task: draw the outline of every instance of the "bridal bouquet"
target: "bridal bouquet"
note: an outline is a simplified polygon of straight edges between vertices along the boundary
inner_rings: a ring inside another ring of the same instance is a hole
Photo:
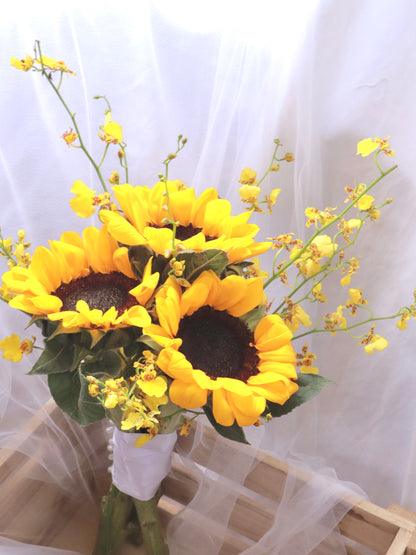
[[[69,203],[78,216],[85,218],[97,214],[97,225],[86,227],[81,235],[64,229],[59,240],[51,239],[48,248],[39,245],[31,255],[24,230],[19,230],[17,240],[0,236],[0,250],[9,267],[2,277],[1,297],[10,307],[23,311],[41,331],[45,341],[30,374],[47,374],[51,393],[58,406],[83,426],[107,417],[115,423],[113,485],[104,507],[96,550],[97,554],[116,553],[124,539],[127,520],[134,503],[148,554],[168,553],[157,518],[158,486],[169,470],[170,455],[178,432],[186,435],[194,419],[204,414],[217,432],[230,439],[246,443],[244,427],[260,425],[287,413],[316,395],[329,381],[320,375],[305,338],[316,333],[348,333],[369,353],[386,348],[387,340],[375,332],[375,321],[387,318],[374,315],[360,288],[350,284],[359,267],[359,259],[349,253],[363,227],[380,218],[381,209],[393,199],[377,202],[369,192],[397,166],[382,170],[381,156],[394,156],[386,139],[365,139],[358,144],[358,155],[374,155],[376,175],[373,183],[347,187],[344,209],[307,207],[305,213],[310,238],[304,242],[289,233],[257,243],[258,226],[249,222],[252,212],[271,213],[280,189],[264,190],[264,178],[295,158],[276,139],[270,165],[261,179],[252,168],[243,169],[237,186],[245,209],[233,216],[231,204],[212,187],[200,192],[169,175],[171,164],[186,144],[186,138],[179,134],[175,149],[166,158],[154,187],[131,185],[122,126],[113,120],[111,107],[105,96],[94,97],[105,102],[105,118],[97,133],[104,150],[100,161],[96,161],[86,148],[75,117],[60,93],[64,75],[73,73],[64,63],[44,56],[37,41],[34,56],[10,61],[18,70],[38,72],[54,90],[73,124],[62,136],[68,146],[82,150],[94,168],[100,193],[78,180],[73,183]],[[312,322],[307,306],[327,303],[324,285],[326,277],[338,273],[346,302]],[[37,347],[34,340],[12,334],[0,341],[3,358],[17,361]],[[404,330],[410,317],[416,317],[416,303],[388,315]],[[287,287],[287,294],[277,302],[269,302],[265,291],[276,279]],[[272,266],[266,274],[257,257],[269,250],[274,254]],[[112,150],[117,165],[110,175],[103,175],[102,164]],[[356,335],[355,330],[366,323],[364,334]]]

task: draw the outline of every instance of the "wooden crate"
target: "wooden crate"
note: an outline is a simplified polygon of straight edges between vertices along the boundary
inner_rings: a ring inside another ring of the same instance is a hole
[[[96,505],[80,504],[71,499],[55,484],[47,484],[30,478],[35,461],[21,454],[15,445],[14,449],[6,448],[0,452],[0,477],[2,506],[8,506],[7,513],[3,512],[0,521],[0,530],[7,530],[8,537],[20,541],[27,541],[28,537],[36,538],[35,544],[79,551],[84,555],[92,554],[98,524],[98,500],[109,485],[109,475],[104,473],[98,476],[86,475],[95,493]],[[257,541],[270,527],[273,517],[270,507],[270,499],[278,501],[279,484],[283,485],[289,469],[287,464],[273,457],[257,453],[257,462],[247,476],[244,485],[253,495],[239,495],[230,519],[227,533],[221,551],[221,555],[236,555]],[[361,499],[352,509],[347,512],[339,524],[339,533],[357,543],[347,546],[347,552],[351,555],[363,554],[363,546],[383,555],[416,555],[416,514],[393,503],[387,510]],[[163,482],[164,493],[159,504],[161,517],[164,525],[192,500],[198,485],[181,461],[180,457],[174,456],[171,474]],[[45,416],[52,415],[66,433],[67,423],[51,400],[42,412],[32,418],[27,424],[22,437],[30,435],[35,428],[44,425]],[[192,451],[191,458],[202,468],[207,464],[216,435],[213,429],[206,427],[203,431],[203,441]],[[192,435],[177,440],[181,451],[190,449],[193,441]],[[323,544],[313,552],[317,555],[332,554],[331,548]],[[251,449],[251,447],[235,443],[233,447],[234,451]],[[299,480],[306,482],[311,478],[307,473],[298,473]],[[131,547],[125,546],[125,555],[139,552]],[[210,522],[210,529],[215,535],[215,524]],[[102,453],[104,458],[106,447],[103,440]],[[270,482],[277,486],[270,489]]]

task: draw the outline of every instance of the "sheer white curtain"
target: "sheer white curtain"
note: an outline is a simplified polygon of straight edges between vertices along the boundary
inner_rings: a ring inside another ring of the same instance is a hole
[[[188,145],[175,162],[169,174],[200,190],[212,185],[234,203],[234,214],[241,210],[238,201],[238,181],[241,169],[248,166],[261,172],[267,165],[277,136],[297,160],[272,176],[265,186],[283,188],[273,215],[258,218],[264,237],[289,231],[304,236],[304,207],[342,206],[345,186],[377,176],[370,162],[355,156],[355,144],[364,137],[390,135],[399,168],[378,187],[377,201],[391,195],[395,200],[357,244],[356,255],[364,255],[361,272],[351,282],[362,289],[378,315],[386,315],[411,302],[414,287],[416,236],[413,232],[416,207],[412,171],[416,113],[414,106],[416,42],[413,26],[416,6],[411,0],[353,0],[349,2],[307,1],[212,2],[205,4],[187,1],[97,2],[21,2],[18,8],[1,8],[0,105],[2,128],[0,147],[1,230],[6,238],[23,227],[35,246],[59,237],[63,230],[81,230],[88,223],[77,218],[69,208],[70,187],[76,178],[99,190],[92,169],[79,151],[67,147],[59,137],[71,125],[63,109],[40,76],[19,72],[9,65],[11,55],[20,58],[31,53],[35,38],[41,40],[43,54],[65,61],[78,75],[64,78],[63,91],[91,150],[97,152],[96,130],[103,122],[104,103],[91,98],[104,93],[111,102],[114,120],[122,124],[127,144],[131,184],[155,184],[164,156],[173,150],[179,133],[189,138]],[[276,511],[275,525],[263,542],[246,553],[309,553],[343,514],[331,513],[346,485],[384,507],[394,501],[416,510],[414,467],[416,463],[415,431],[414,322],[402,333],[391,322],[376,327],[379,334],[389,336],[388,350],[367,356],[354,340],[344,336],[314,338],[310,346],[319,356],[320,372],[334,381],[315,401],[249,435],[254,444],[315,473],[314,483],[297,496],[292,492],[293,480],[289,477],[281,505]],[[15,366],[2,359],[0,387],[0,440],[3,447],[49,397],[44,379],[25,376],[31,361],[27,359]],[[59,481],[70,491],[81,478],[82,463],[50,432],[46,451],[34,455],[45,469],[45,480]],[[0,313],[0,337],[23,331],[26,320],[4,305]],[[173,524],[170,530],[172,551],[180,555],[186,533]],[[94,457],[94,448],[86,440],[85,457],[94,466],[106,465],[102,455]],[[333,285],[332,307],[324,306],[325,313],[334,310],[347,296]],[[203,513],[209,501],[202,485],[193,507]],[[314,538],[312,532],[324,516],[330,524]],[[220,546],[206,542],[207,555],[217,554]],[[286,292],[277,285],[268,295],[277,299]],[[232,472],[218,466],[213,451],[212,470]],[[245,460],[240,481],[251,465]],[[84,431],[72,426],[82,442]],[[36,437],[27,452],[35,453]],[[0,552],[15,553],[7,544]]]

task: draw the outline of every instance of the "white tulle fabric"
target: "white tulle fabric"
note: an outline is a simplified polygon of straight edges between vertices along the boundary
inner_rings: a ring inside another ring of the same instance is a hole
[[[115,486],[121,491],[137,499],[144,501],[151,499],[159,488],[162,481],[169,473],[171,466],[171,455],[177,439],[177,433],[165,434],[158,435],[141,447],[135,447],[138,434],[128,434],[115,428],[113,436],[113,453],[112,480]]]
[[[80,221],[69,208],[70,187],[76,178],[99,190],[92,168],[77,149],[68,149],[59,136],[71,126],[66,114],[40,76],[18,72],[9,65],[10,57],[30,55],[35,38],[41,40],[44,54],[63,59],[78,75],[64,79],[63,90],[72,111],[76,113],[87,144],[98,158],[102,152],[96,134],[105,106],[91,97],[105,93],[112,104],[114,120],[121,123],[127,141],[131,184],[154,185],[166,154],[174,149],[179,132],[190,140],[172,167],[169,174],[200,190],[212,185],[233,202],[235,215],[239,210],[238,179],[243,166],[261,171],[267,167],[276,136],[297,159],[267,180],[266,189],[283,188],[273,216],[258,217],[262,238],[288,232],[304,237],[304,207],[342,206],[345,186],[373,180],[377,173],[370,162],[354,155],[357,141],[368,136],[390,136],[399,168],[382,183],[375,195],[380,202],[391,195],[395,199],[356,244],[355,256],[365,255],[359,275],[353,278],[352,286],[362,288],[376,315],[387,315],[412,302],[416,261],[414,162],[416,107],[414,100],[416,36],[414,32],[416,5],[412,0],[357,0],[341,2],[327,0],[236,2],[147,1],[58,3],[41,1],[2,9],[0,44],[0,109],[3,135],[0,144],[1,231],[7,238],[23,227],[36,247],[68,230],[80,230],[97,220]],[[319,336],[308,344],[317,354],[321,373],[334,381],[316,400],[248,435],[255,446],[313,473],[313,481],[298,489],[295,469],[289,475],[270,531],[245,554],[308,554],[331,536],[334,554],[346,552],[341,537],[333,531],[346,508],[338,502],[352,491],[384,506],[394,501],[416,511],[416,403],[414,321],[404,333],[390,321],[378,324],[376,332],[389,337],[389,349],[369,356],[349,336]],[[26,442],[16,441],[50,397],[44,377],[25,376],[33,361],[26,358],[17,365],[2,359],[0,386],[0,446],[19,450],[34,464],[32,473],[46,483],[55,483],[82,502],[90,496],[91,483],[85,479],[86,468],[100,470],[108,463],[105,453],[96,450],[90,434],[67,420],[63,432],[46,413],[43,427]],[[224,534],[237,496],[252,463],[252,456],[226,457],[225,441],[218,439],[209,464],[213,476],[197,467],[186,453],[181,458],[201,484],[185,515],[174,517],[167,532],[172,553],[180,555],[198,540],[198,555],[214,555],[220,552],[219,528]],[[4,305],[0,313],[0,338],[15,332],[24,336],[27,319]],[[21,541],[21,553],[31,553],[29,544],[41,543],[43,538],[1,529],[0,553],[19,553],[6,536]],[[348,297],[335,282],[327,291],[330,301],[323,311],[331,312]],[[287,291],[277,283],[268,293],[270,299],[280,300]],[[217,515],[216,534],[211,534],[203,515]],[[75,441],[84,445],[82,456],[71,447]],[[42,548],[42,553],[66,553]],[[104,173],[117,168],[114,161]],[[13,510],[3,503],[0,511]]]

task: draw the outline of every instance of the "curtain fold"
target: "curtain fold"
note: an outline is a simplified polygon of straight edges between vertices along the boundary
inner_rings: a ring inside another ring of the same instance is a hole
[[[328,0],[285,2],[214,2],[204,5],[187,1],[98,2],[59,4],[40,0],[36,5],[25,1],[18,7],[3,7],[0,28],[0,111],[3,130],[0,145],[1,233],[7,238],[23,228],[35,248],[71,229],[80,232],[95,219],[80,220],[69,207],[70,185],[79,178],[94,190],[100,189],[92,168],[79,150],[67,147],[60,137],[71,125],[66,113],[42,77],[11,68],[10,57],[22,58],[32,53],[34,40],[40,39],[44,55],[64,60],[78,75],[64,77],[62,92],[76,116],[87,145],[98,159],[102,150],[96,135],[104,120],[105,103],[92,97],[105,94],[111,103],[113,119],[122,125],[127,148],[131,184],[153,186],[167,154],[174,150],[179,132],[188,138],[188,144],[170,167],[170,177],[195,187],[198,193],[211,185],[233,203],[233,215],[242,211],[238,194],[240,171],[247,166],[261,174],[268,166],[276,137],[296,159],[265,179],[264,190],[282,189],[272,216],[256,214],[253,219],[261,228],[261,239],[290,232],[303,239],[306,235],[304,208],[343,207],[346,186],[371,182],[378,174],[371,160],[355,156],[359,139],[389,136],[399,167],[376,188],[377,203],[394,196],[377,222],[370,223],[355,245],[354,255],[360,257],[361,269],[350,285],[362,288],[377,317],[391,314],[414,301],[416,236],[413,232],[416,213],[413,159],[415,133],[416,43],[414,24],[416,5],[410,0],[355,0],[345,3]],[[416,465],[414,352],[414,322],[401,332],[393,320],[377,323],[376,331],[390,340],[387,350],[369,355],[347,334],[313,336],[308,348],[317,353],[320,372],[333,381],[317,398],[284,417],[249,432],[251,444],[314,474],[314,479],[306,488],[296,489],[296,469],[289,475],[273,527],[258,545],[247,550],[246,555],[311,553],[335,529],[340,517],[339,500],[353,492],[385,507],[394,501],[416,511]],[[43,470],[34,478],[60,485],[68,493],[76,491],[80,500],[91,498],[91,484],[83,478],[91,469],[100,472],[109,464],[105,453],[95,451],[90,433],[67,421],[62,429],[46,414],[42,433],[21,444],[19,434],[50,398],[44,378],[26,375],[34,356],[16,364],[0,360],[0,447],[13,445]],[[224,532],[236,498],[216,483],[194,467],[201,485],[191,507],[196,538],[201,532],[201,514],[212,513],[221,498]],[[249,458],[231,462],[241,471],[237,476],[222,456],[224,443],[220,438],[211,458],[212,471],[225,478],[232,471],[237,494],[252,462]],[[33,334],[24,317],[5,305],[0,310],[0,339],[11,333]],[[188,531],[177,520],[169,527],[172,553],[183,553]],[[334,280],[326,289],[330,302],[322,310],[330,313],[349,296]],[[0,530],[0,553],[20,553],[6,530]],[[206,530],[205,555],[219,554],[220,543],[211,538]],[[278,303],[287,292],[283,284],[275,284],[267,294]],[[117,165],[116,150],[103,169],[108,178]],[[333,534],[334,553],[345,553],[341,538]],[[72,450],[74,440],[85,445],[81,452]],[[27,537],[19,540],[28,544],[42,539]],[[98,424],[95,434],[100,438],[104,428]],[[29,553],[29,545],[22,544],[20,552]],[[184,464],[193,466],[184,453]],[[264,256],[266,266],[273,257]]]

